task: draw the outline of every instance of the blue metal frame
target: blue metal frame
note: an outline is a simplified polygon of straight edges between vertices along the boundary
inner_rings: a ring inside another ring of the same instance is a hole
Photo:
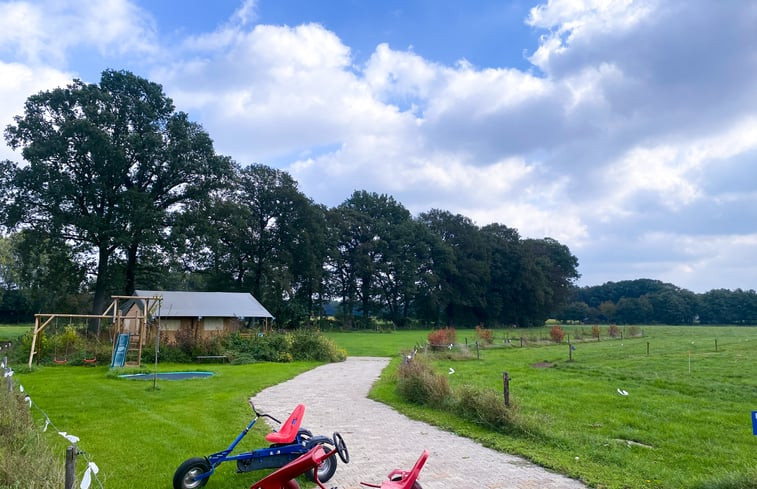
[[[257,412],[255,417],[234,440],[227,449],[211,454],[206,457],[211,466],[210,471],[196,476],[194,480],[200,480],[211,476],[214,472],[216,467],[224,462],[242,460],[263,459],[270,456],[289,455],[293,454],[298,456],[307,453],[313,446],[326,442],[331,444],[331,440],[327,437],[321,436],[314,436],[304,439],[299,432],[292,444],[273,446],[254,450],[233,455],[229,455],[247,434],[256,423],[259,418]]]

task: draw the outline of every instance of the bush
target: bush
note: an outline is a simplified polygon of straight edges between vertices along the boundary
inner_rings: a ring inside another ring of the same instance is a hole
[[[561,327],[556,325],[551,328],[549,334],[553,342],[557,343],[561,343],[563,339],[565,334]]]
[[[319,332],[315,332],[300,330],[292,334],[292,342],[291,347],[292,357],[296,360],[312,360],[330,362],[344,361],[347,355],[346,351],[335,344],[331,339],[324,336]]]
[[[397,389],[401,397],[410,402],[440,409],[450,402],[451,390],[446,377],[434,372],[429,363],[416,355],[413,360],[401,365],[398,372]]]
[[[608,329],[608,335],[611,337],[616,338],[621,336],[621,332],[618,326],[614,324],[611,324]]]
[[[476,337],[487,344],[492,344],[494,341],[494,334],[493,330],[484,328],[479,325],[475,329],[476,333]]]
[[[511,402],[511,407],[505,406],[504,401],[500,394],[492,390],[484,390],[467,385],[463,385],[455,389],[454,411],[457,415],[475,423],[500,431],[512,431],[516,422],[516,412]]]
[[[592,337],[597,338],[595,339],[599,340],[601,334],[601,330],[599,326],[598,325],[594,325],[593,327],[592,325]]]
[[[629,326],[627,330],[629,338],[630,337],[637,337],[641,336],[641,331],[639,327],[637,326]]]
[[[436,351],[445,349],[456,342],[456,330],[452,327],[447,327],[443,329],[431,331],[428,335],[428,341],[432,350]]]

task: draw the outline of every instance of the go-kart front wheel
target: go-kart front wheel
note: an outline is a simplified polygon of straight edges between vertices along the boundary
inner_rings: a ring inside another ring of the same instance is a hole
[[[318,481],[325,482],[332,478],[336,471],[337,467],[337,461],[335,456],[332,456],[325,459],[317,468]],[[312,481],[315,482],[314,470],[309,470],[306,474],[307,478]],[[323,446],[324,451],[328,454],[331,450],[328,446]]]
[[[196,457],[187,460],[181,464],[174,474],[173,485],[173,489],[197,489],[205,486],[208,481],[209,476],[200,479],[196,479],[197,476],[209,472],[212,468],[210,462],[205,458]]]

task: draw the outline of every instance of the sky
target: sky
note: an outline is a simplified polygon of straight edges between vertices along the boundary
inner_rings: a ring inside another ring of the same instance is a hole
[[[217,151],[242,164],[261,163],[290,172],[305,195],[329,207],[340,205],[357,189],[391,195],[415,215],[437,208],[466,216],[480,226],[495,222],[516,228],[523,238],[553,238],[568,246],[579,261],[580,287],[640,278],[658,279],[698,293],[714,289],[756,289],[757,272],[757,3],[746,0],[513,0],[390,0],[378,2],[363,0],[63,0],[0,1],[0,127],[11,123],[29,95],[69,83],[74,78],[97,84],[104,69],[127,70],[162,85],[167,96],[212,136]],[[21,161],[21,156],[0,141],[0,158]]]

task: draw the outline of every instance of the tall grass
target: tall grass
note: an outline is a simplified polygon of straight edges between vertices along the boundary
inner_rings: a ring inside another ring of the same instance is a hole
[[[9,392],[6,386],[7,379],[0,379],[0,442],[0,488],[17,489],[37,488],[42,489],[59,489],[63,487],[64,479],[63,465],[55,456],[49,445],[47,438],[40,430],[35,429],[28,405],[19,391]]]

